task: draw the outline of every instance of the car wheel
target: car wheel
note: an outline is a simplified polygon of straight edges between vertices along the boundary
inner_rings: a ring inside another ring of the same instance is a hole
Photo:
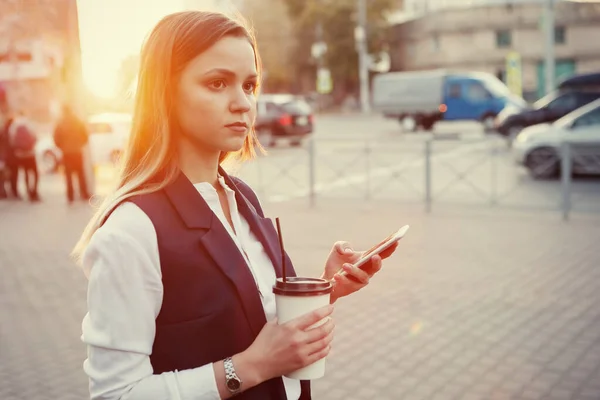
[[[290,146],[294,147],[298,147],[301,146],[302,142],[302,140],[300,139],[295,139],[290,141]]]
[[[432,131],[435,124],[435,122],[434,120],[426,119],[427,120],[423,120],[422,125],[423,129],[426,131]]]
[[[495,116],[488,114],[482,118],[481,122],[483,126],[485,134],[486,133],[490,133],[494,131],[494,128]]]
[[[546,148],[539,148],[534,150],[527,156],[526,165],[532,177],[536,179],[549,179],[557,176],[560,170],[559,159],[558,155],[555,149],[544,147]]]
[[[57,156],[54,152],[50,150],[46,150],[42,155],[41,160],[41,170],[45,173],[53,173],[57,172],[59,164],[59,160]]]
[[[411,132],[415,132],[417,130],[418,126],[417,122],[415,118],[411,116],[406,116],[400,119],[400,124],[403,131]]]

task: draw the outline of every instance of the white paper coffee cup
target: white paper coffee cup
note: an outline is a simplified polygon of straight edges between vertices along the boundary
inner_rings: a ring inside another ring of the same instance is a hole
[[[332,283],[324,279],[314,278],[290,277],[284,283],[282,278],[277,279],[273,289],[275,295],[278,323],[282,324],[320,308],[327,306],[330,302],[330,296],[333,288]],[[316,362],[286,375],[289,378],[301,380],[308,380],[317,379],[323,377],[325,373],[325,358]],[[308,329],[318,327],[326,322],[329,318],[324,318],[313,325]]]

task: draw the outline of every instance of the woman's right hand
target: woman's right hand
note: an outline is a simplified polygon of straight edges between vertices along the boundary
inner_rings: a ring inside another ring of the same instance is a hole
[[[330,350],[333,337],[334,322],[332,318],[328,318],[333,311],[333,306],[329,305],[280,325],[274,320],[267,323],[249,348],[243,352],[255,367],[260,376],[259,380],[264,381],[281,376],[311,364],[327,356]],[[323,325],[310,329],[309,327],[325,318],[329,319]]]

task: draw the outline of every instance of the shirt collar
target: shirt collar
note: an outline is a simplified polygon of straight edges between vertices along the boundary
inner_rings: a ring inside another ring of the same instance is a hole
[[[207,182],[200,182],[193,185],[202,195],[207,195],[218,196],[217,192],[214,186]],[[235,192],[227,185],[223,176],[218,175],[218,182],[228,195]]]

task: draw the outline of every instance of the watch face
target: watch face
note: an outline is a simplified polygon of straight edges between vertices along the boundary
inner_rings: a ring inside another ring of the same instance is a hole
[[[227,380],[226,384],[229,390],[234,391],[236,391],[240,389],[240,381],[236,380],[238,379],[231,379]]]

